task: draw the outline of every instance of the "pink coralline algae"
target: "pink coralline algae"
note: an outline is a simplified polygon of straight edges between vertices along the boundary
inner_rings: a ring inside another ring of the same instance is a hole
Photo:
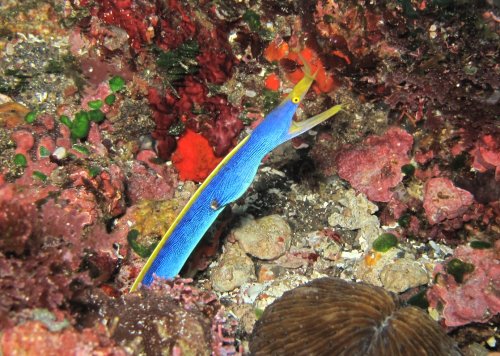
[[[0,232],[0,251],[8,253],[12,253],[19,254],[23,253],[33,230],[33,220],[36,215],[36,211],[34,205],[28,204],[23,204],[17,200],[13,199],[4,199],[5,189],[0,189]]]
[[[125,199],[125,175],[123,171],[118,165],[113,164],[109,167],[109,171],[104,170],[97,175],[96,177],[92,178],[87,170],[78,168],[71,174],[71,178],[75,187],[84,187],[92,189],[99,192],[98,197],[103,212],[110,217],[114,217],[124,213],[126,208]]]
[[[130,172],[130,176],[127,182],[127,195],[133,205],[143,199],[150,200],[164,200],[172,198],[174,191],[173,187],[176,183],[175,176],[171,167],[154,163],[152,161],[157,158],[156,154],[152,151],[148,150],[144,150],[139,152],[136,158],[138,160],[133,162]]]
[[[342,150],[337,156],[338,173],[341,178],[347,180],[355,189],[365,193],[370,200],[381,202],[388,202],[393,196],[391,189],[401,182],[403,177],[401,170],[402,166],[409,163],[408,151],[412,148],[413,142],[413,137],[402,129],[394,127],[388,130],[383,136],[371,136],[364,140],[360,147],[355,148],[351,147]]]
[[[445,220],[456,218],[465,213],[470,205],[474,202],[473,195],[467,191],[456,187],[450,179],[441,177],[442,178],[432,178],[426,182],[424,190],[424,201],[423,205],[428,221],[432,224],[436,224]]]
[[[4,330],[0,338],[0,353],[4,355],[17,355],[21,354],[28,355],[60,355],[65,354],[82,355],[86,354],[115,356],[128,355],[122,348],[116,346],[106,333],[106,328],[102,326],[95,329],[85,329],[79,331],[71,327],[65,329],[61,332],[51,332],[44,323],[37,321],[29,321],[29,322]]]
[[[33,147],[35,141],[32,133],[25,130],[17,130],[19,131],[15,131],[12,135],[12,139],[15,141],[16,145],[16,153],[20,153],[26,155],[27,155],[28,151]]]
[[[473,162],[473,168],[480,172],[486,172],[487,170],[494,169],[495,171],[495,177],[496,181],[500,181],[500,139],[491,135],[485,135],[478,140],[474,148],[471,152],[474,159]]]
[[[461,284],[456,281],[455,277],[446,272],[445,266],[441,264],[436,267],[435,272],[437,283],[429,290],[427,295],[430,305],[439,310],[441,304],[445,326],[454,327],[465,325],[474,322],[486,322],[500,312],[500,241],[497,241],[493,249],[473,249],[467,246],[461,246],[456,249],[453,258],[472,265],[474,269],[465,275]]]
[[[53,310],[59,307],[67,306],[68,302],[79,292],[90,284],[88,277],[83,273],[75,273],[69,266],[67,261],[69,252],[62,251],[61,244],[55,247],[46,247],[42,250],[37,250],[35,255],[23,259],[7,257],[0,252],[0,288],[2,292],[2,298],[0,298],[0,328],[13,323],[10,319],[11,314],[27,308],[39,307]],[[57,244],[56,239],[50,243]]]

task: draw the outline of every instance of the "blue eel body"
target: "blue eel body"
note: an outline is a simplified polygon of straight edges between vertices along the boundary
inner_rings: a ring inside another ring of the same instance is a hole
[[[266,154],[282,143],[306,131],[334,115],[341,109],[339,104],[322,113],[304,121],[298,122],[293,121],[293,116],[298,106],[314,80],[314,76],[306,75],[294,88],[284,101],[263,119],[261,123],[224,158],[194,194],[165,234],[137,278],[132,287],[132,291],[138,288],[139,284],[148,285],[152,283],[154,276],[162,278],[173,278],[178,274],[186,261],[200,240],[227,204],[231,203],[243,195],[251,184],[257,172],[260,163]]]

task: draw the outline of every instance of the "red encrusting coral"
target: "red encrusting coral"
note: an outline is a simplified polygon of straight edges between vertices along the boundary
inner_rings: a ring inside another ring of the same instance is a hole
[[[447,178],[440,177],[438,178],[432,178],[427,181],[424,188],[424,200],[423,205],[428,221],[432,224],[436,224],[448,219],[453,219],[459,217],[465,213],[469,207],[474,201],[473,195],[467,191],[459,188],[454,185],[452,181]]]
[[[463,263],[471,264],[473,270],[465,274],[462,282],[458,282],[454,276],[447,272],[443,264],[437,265],[434,272],[436,283],[428,290],[427,297],[432,307],[442,311],[445,326],[455,327],[475,322],[484,323],[500,312],[500,299],[499,295],[500,287],[500,241],[497,241],[493,248],[485,249],[476,249],[466,246],[460,246],[454,251],[453,259],[458,259]]]
[[[209,83],[216,84],[222,84],[231,76],[235,60],[230,47],[227,41],[227,35],[220,29],[216,27],[210,31],[202,29],[196,37],[201,46],[201,52],[196,58],[199,65],[199,75]]]
[[[185,134],[179,139],[178,143],[179,147],[172,156],[172,162],[178,171],[181,180],[190,180],[200,182],[204,180],[222,159],[214,155],[213,151],[208,142],[203,136],[190,130],[186,130]]]
[[[346,180],[356,189],[366,194],[368,198],[373,201],[384,202],[390,201],[393,196],[391,189],[401,182],[403,177],[401,170],[402,166],[409,163],[408,151],[411,150],[413,143],[413,137],[402,129],[395,127],[391,127],[383,136],[371,136],[364,140],[359,147],[347,147],[337,154],[336,160],[338,169],[338,173],[341,178]]]
[[[201,110],[206,112],[203,114],[189,116],[186,120],[186,126],[202,134],[209,142],[216,156],[221,157],[225,156],[233,146],[237,145],[237,137],[244,127],[243,122],[238,118],[239,110],[230,104],[224,96],[217,95],[215,96],[207,97],[205,101],[201,106]]]
[[[176,146],[175,138],[169,132],[170,127],[180,119],[184,122],[187,127],[201,134],[207,138],[217,156],[223,156],[228,153],[229,149],[236,144],[236,138],[243,128],[243,124],[238,117],[239,110],[230,104],[224,96],[220,95],[209,96],[206,86],[191,76],[187,76],[184,81],[184,85],[178,90],[178,99],[169,91],[162,97],[156,89],[150,89],[148,98],[151,105],[156,126],[153,136],[157,141],[156,149],[160,158],[169,159]]]
[[[160,158],[168,160],[176,147],[176,142],[175,137],[169,134],[169,129],[176,120],[177,118],[177,112],[175,111],[174,104],[176,99],[168,91],[163,97],[156,88],[150,88],[148,92],[148,99],[150,106],[153,110],[152,115],[156,125],[154,132],[153,131],[152,136],[156,141],[156,150]]]
[[[265,80],[265,86],[267,89],[275,91],[279,90],[280,86],[280,80],[278,76],[276,74],[272,73],[268,75]]]

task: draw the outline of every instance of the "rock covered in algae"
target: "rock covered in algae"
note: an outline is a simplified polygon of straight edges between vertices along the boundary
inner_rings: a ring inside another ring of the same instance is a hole
[[[97,302],[94,307],[98,307],[99,319],[103,319],[107,325],[111,325],[112,331],[112,339],[130,354],[139,355],[168,355],[178,352],[185,355],[210,355],[212,339],[211,332],[212,326],[210,316],[216,315],[217,307],[215,303],[204,305],[195,301],[197,297],[194,292],[190,303],[186,303],[186,295],[178,294],[178,300],[174,300],[166,291],[142,291],[144,292],[126,295],[116,299],[111,299],[100,296],[92,296]]]
[[[226,292],[234,289],[255,278],[255,267],[251,258],[246,255],[244,251],[240,249],[238,245],[233,245],[229,244],[226,251],[224,253],[217,266],[213,268],[210,278],[212,283],[213,289],[219,292]]]
[[[291,229],[287,222],[280,215],[274,215],[266,216],[256,220],[252,218],[244,218],[242,226],[232,231],[234,236],[243,250],[248,254],[257,258],[267,260],[272,260],[281,256],[287,251],[290,246],[291,240]]]
[[[255,355],[425,355],[461,355],[456,345],[424,311],[412,306],[404,306],[397,297],[381,288],[365,284],[350,283],[339,279],[321,278],[287,292],[266,309],[254,328],[250,343],[250,351]]]

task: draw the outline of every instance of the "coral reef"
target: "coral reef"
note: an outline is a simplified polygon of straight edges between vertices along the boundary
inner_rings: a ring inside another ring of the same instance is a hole
[[[327,345],[326,336],[315,344],[306,340],[329,331],[319,322],[330,310],[322,304],[352,293],[372,293],[362,302],[343,302],[371,315],[368,307],[376,301],[390,302],[393,313],[386,326],[402,318],[417,331],[430,321],[412,308],[402,307],[400,300],[418,301],[433,316],[465,352],[498,352],[498,236],[500,232],[500,135],[499,126],[498,7],[490,1],[468,2],[391,0],[384,2],[318,1],[209,1],[71,0],[59,2],[6,0],[0,2],[0,291],[0,353],[89,353],[104,354],[157,353],[236,354],[247,353],[252,327],[267,306],[292,288],[324,276],[374,283],[378,288],[327,279],[288,293],[276,305],[293,299],[292,312],[315,295],[312,327],[305,327],[283,346]],[[195,280],[157,281],[152,289],[129,295],[128,290],[164,232],[214,166],[275,107],[309,69],[317,80],[296,113],[297,122],[341,102],[343,110],[334,118],[275,150],[265,159],[250,190],[224,213],[197,247],[181,274]],[[269,331],[262,325],[277,307],[267,309],[253,334],[279,345],[283,322]],[[365,329],[356,319],[328,325]],[[264,352],[267,343],[252,338],[252,351]],[[291,327],[306,314],[285,313]],[[418,334],[411,339],[429,347],[440,347],[436,337],[432,346]],[[338,290],[323,296],[320,283],[335,286]],[[349,334],[359,348],[368,344]],[[434,324],[428,330],[444,335]],[[140,336],[139,323],[148,326]],[[398,298],[379,288],[401,294]]]

